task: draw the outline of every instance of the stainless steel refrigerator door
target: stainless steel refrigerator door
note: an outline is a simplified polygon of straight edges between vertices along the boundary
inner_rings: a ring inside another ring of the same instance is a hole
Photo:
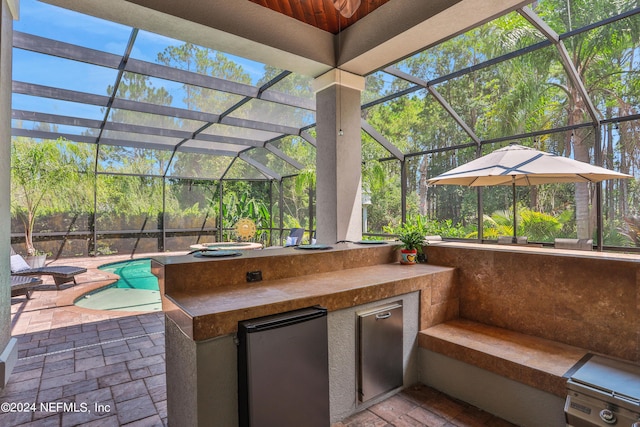
[[[239,401],[241,426],[264,427],[298,427],[302,426],[315,427],[326,427],[330,426],[329,403],[328,351],[327,319],[325,309],[309,308],[266,318],[258,319],[254,322],[241,322],[239,329],[240,348],[239,361],[246,357],[239,369],[246,369],[245,373],[240,372],[240,397]],[[317,310],[324,310],[322,315]]]
[[[359,333],[359,346],[358,353],[359,365],[358,392],[360,401],[364,402],[381,394],[403,385],[403,312],[401,303],[395,303],[358,313]]]

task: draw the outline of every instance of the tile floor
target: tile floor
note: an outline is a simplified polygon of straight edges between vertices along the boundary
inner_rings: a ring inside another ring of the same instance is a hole
[[[6,388],[0,392],[0,426],[167,426],[164,351],[164,319],[162,313],[131,313],[103,312],[79,308],[73,305],[74,299],[86,292],[107,284],[113,277],[95,268],[99,265],[130,258],[126,256],[66,260],[52,263],[81,265],[88,268],[88,272],[77,277],[78,285],[66,284],[58,292],[49,277],[34,293],[31,301],[21,296],[12,299],[12,335],[18,339],[19,359]],[[414,386],[339,423],[332,427],[361,427],[417,426],[450,427],[489,426],[500,427],[514,425],[425,386]]]

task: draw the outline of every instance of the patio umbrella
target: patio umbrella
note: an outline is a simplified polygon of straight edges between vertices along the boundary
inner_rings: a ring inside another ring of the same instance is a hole
[[[428,184],[446,184],[463,185],[475,187],[479,186],[512,185],[513,210],[514,214],[513,224],[514,232],[513,241],[516,242],[516,201],[515,190],[516,186],[538,185],[547,183],[598,182],[609,179],[627,179],[633,176],[617,172],[565,157],[537,150],[512,143],[504,147],[428,180]]]

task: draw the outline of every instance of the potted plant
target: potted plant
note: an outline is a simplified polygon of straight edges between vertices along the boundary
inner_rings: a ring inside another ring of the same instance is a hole
[[[418,219],[413,220],[409,220],[395,228],[385,227],[385,231],[391,232],[397,236],[401,243],[400,248],[401,258],[400,263],[406,265],[412,265],[417,263],[419,256],[423,254],[423,247],[426,243],[425,241],[426,229],[422,218],[418,217]]]
[[[403,224],[398,231],[398,238],[402,243],[400,247],[401,249],[401,258],[400,263],[406,265],[412,265],[417,263],[418,255],[422,253],[422,247],[424,243],[424,239],[425,235],[422,231],[411,225]]]

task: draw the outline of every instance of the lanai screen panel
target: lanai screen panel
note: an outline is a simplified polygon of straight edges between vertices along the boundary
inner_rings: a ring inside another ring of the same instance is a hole
[[[474,159],[476,155],[475,147],[467,148],[449,151],[430,153],[422,156],[411,157],[408,162],[408,174],[407,215],[413,215],[420,214],[440,223],[443,229],[438,230],[432,230],[430,234],[440,234],[444,237],[466,237],[477,231],[477,192],[475,188],[453,185],[445,185],[427,186],[426,180],[445,172]]]
[[[377,101],[382,102],[384,97],[391,97],[415,86],[404,80],[391,75],[382,71],[378,71],[367,76],[365,80],[365,88],[361,96],[363,105]]]
[[[191,133],[203,126],[206,122],[181,118],[158,114],[149,113],[131,110],[114,108],[110,110],[109,123],[125,124],[139,126],[147,127],[151,129],[158,129],[182,131]]]
[[[586,0],[541,0],[531,3],[530,6],[534,12],[540,16],[553,30],[560,34],[567,33],[586,26],[632,11],[639,6],[637,0],[596,1]]]
[[[97,171],[118,174],[126,174],[143,175],[162,176],[164,172],[164,165],[167,164],[171,153],[165,150],[161,150],[139,147],[136,148],[117,145],[111,145],[101,144],[99,148]]]
[[[130,36],[131,28],[123,25],[55,6],[37,0],[20,0],[20,19],[14,22],[14,30],[27,32],[38,36],[61,41],[114,54],[121,55],[124,50]],[[79,32],[83,33],[84,37],[78,37]]]
[[[209,135],[217,137],[229,137],[240,141],[244,140],[253,141],[257,144],[276,138],[280,137],[283,133],[265,131],[263,130],[247,128],[216,123],[201,132],[204,135]]]
[[[267,123],[273,125],[299,128],[315,123],[315,112],[301,108],[293,107],[257,99],[252,99],[230,114],[230,117],[238,119],[245,119],[257,122]]]
[[[218,155],[214,156],[197,152],[192,152],[178,151],[175,154],[166,173],[167,177],[194,179],[220,179],[233,160],[232,156]]]
[[[488,139],[538,130],[547,126],[556,127],[568,125],[569,119],[565,106],[568,102],[567,93],[561,86],[567,84],[568,78],[555,47],[550,46],[511,59],[447,81],[434,86],[481,139]],[[579,123],[588,120],[588,117],[583,117]],[[550,117],[554,122],[549,124]]]
[[[455,73],[462,72],[470,67],[510,54],[520,49],[527,48],[542,42],[546,42],[546,38],[516,11],[511,13],[423,51],[394,65],[401,70],[427,81],[446,78]]]
[[[45,97],[28,95],[14,92],[12,96],[12,110],[27,111],[48,114],[54,114],[69,117],[73,117],[81,119],[98,120],[102,120],[104,116],[104,111],[102,106],[75,102]]]
[[[146,31],[139,31],[135,47],[131,54],[132,58],[161,64],[207,76],[215,77],[229,81],[249,85],[258,86],[265,80],[266,66],[261,63],[226,53]],[[270,69],[274,75],[282,71],[275,68]],[[195,60],[196,55],[201,59]]]
[[[564,41],[573,60],[578,64],[581,71],[581,75],[592,99],[602,118],[608,119],[636,114],[640,111],[640,87],[637,82],[637,76],[640,69],[640,41],[637,36],[640,25],[640,15],[633,16],[568,37]],[[606,48],[608,56],[590,54],[595,47]]]
[[[456,146],[472,142],[471,138],[434,97],[425,90],[421,90],[372,107],[364,111],[364,118],[390,142],[406,154],[410,153],[439,148]]]
[[[315,168],[315,155],[316,151],[315,147],[301,137],[295,136],[286,136],[286,137],[275,140],[269,143],[273,146],[283,152],[288,156],[301,163],[308,168]]]
[[[277,92],[302,98],[311,101],[315,106],[315,94],[312,87],[314,79],[308,76],[304,76],[299,74],[291,73],[288,76],[271,86],[266,92]]]
[[[23,82],[44,86],[100,95],[108,95],[108,85],[112,85],[117,75],[117,70],[100,66],[19,49],[14,49],[14,67],[13,71],[15,78]]]

